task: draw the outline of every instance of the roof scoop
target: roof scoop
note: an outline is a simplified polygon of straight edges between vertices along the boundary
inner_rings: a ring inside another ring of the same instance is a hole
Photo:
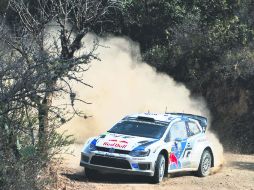
[[[155,119],[150,117],[148,117],[138,116],[137,119],[138,120],[150,122],[155,122]]]

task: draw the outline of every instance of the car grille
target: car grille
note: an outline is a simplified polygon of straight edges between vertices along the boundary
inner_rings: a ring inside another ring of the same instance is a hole
[[[104,166],[119,168],[126,169],[131,169],[130,163],[127,160],[119,158],[108,157],[95,155],[96,156],[93,156],[90,162],[92,164]]]
[[[116,149],[115,148],[113,152],[110,153],[112,153],[127,154],[131,153],[129,152],[131,151]],[[111,148],[100,147],[96,146],[96,150],[105,152],[109,152]]]

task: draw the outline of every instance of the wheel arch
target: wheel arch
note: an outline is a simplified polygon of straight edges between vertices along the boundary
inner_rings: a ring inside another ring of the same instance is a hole
[[[159,154],[160,156],[160,154],[164,156],[165,158],[165,163],[166,161],[165,168],[165,174],[169,173],[168,172],[169,162],[169,154],[167,150],[166,149],[162,149]]]
[[[211,167],[214,167],[214,155],[212,150],[211,147],[207,146],[209,147],[206,147],[203,151],[203,152],[207,150],[208,151],[209,151],[212,157]]]

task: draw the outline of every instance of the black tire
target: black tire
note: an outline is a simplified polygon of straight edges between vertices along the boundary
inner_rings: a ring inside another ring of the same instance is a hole
[[[98,176],[98,172],[95,170],[89,168],[85,168],[85,173],[86,177],[90,180],[96,179]]]
[[[155,184],[160,183],[163,179],[165,171],[166,166],[165,168],[166,163],[165,158],[164,156],[160,154],[157,159],[155,165],[155,169],[154,176],[152,176],[152,178],[151,182]]]
[[[197,173],[198,176],[201,177],[205,177],[209,175],[210,174],[210,170],[212,163],[212,156],[210,151],[208,150],[204,150],[204,152],[202,154],[200,161],[199,167]]]

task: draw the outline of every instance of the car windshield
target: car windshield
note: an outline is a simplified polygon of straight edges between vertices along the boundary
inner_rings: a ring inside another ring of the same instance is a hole
[[[116,133],[120,134],[136,136],[151,138],[160,139],[163,135],[168,125],[165,123],[148,122],[132,121],[121,121],[111,128],[108,132],[112,133]]]

